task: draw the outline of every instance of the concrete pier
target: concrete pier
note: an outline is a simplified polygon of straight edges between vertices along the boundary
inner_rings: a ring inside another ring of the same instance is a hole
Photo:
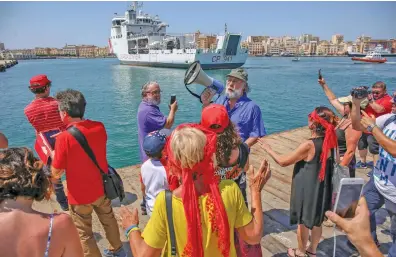
[[[250,157],[250,162],[254,167],[258,168],[263,158],[270,160],[272,169],[272,177],[265,187],[262,193],[262,200],[264,215],[264,232],[261,241],[263,256],[268,257],[272,256],[277,257],[287,257],[287,248],[292,247],[297,247],[297,243],[296,226],[290,226],[289,221],[289,211],[291,186],[293,166],[283,168],[273,162],[257,144],[252,149]],[[310,134],[307,127],[303,127],[296,129],[270,135],[266,137],[275,152],[284,154],[294,150],[302,141],[309,138]],[[127,197],[125,204],[130,208],[134,207],[140,210],[139,205],[142,198],[139,179],[140,165],[137,165],[124,168],[117,169],[123,179]],[[390,222],[386,211],[382,209],[377,212],[377,228],[378,238],[381,245],[380,248],[383,253],[387,253],[391,240],[389,233]],[[333,228],[323,227],[323,235],[317,251],[317,256],[333,256]],[[346,238],[345,234],[337,230],[336,232],[337,246],[336,257],[359,256],[346,245]],[[95,214],[93,216],[93,229],[95,237],[101,250],[107,247],[107,240],[105,239],[104,232]],[[36,209],[48,213],[61,210],[54,198],[50,201],[45,201],[35,204]],[[361,169],[357,169],[356,176],[368,180],[366,174],[369,170]],[[140,216],[140,227],[143,228],[147,224],[148,216]],[[124,235],[123,231],[120,232],[126,249],[130,250],[129,245]],[[120,204],[119,202],[113,201],[114,209],[117,215]],[[369,157],[367,161],[372,161]]]
[[[4,72],[5,70],[14,66],[19,63],[17,62],[19,61],[13,60],[0,60],[0,72]]]

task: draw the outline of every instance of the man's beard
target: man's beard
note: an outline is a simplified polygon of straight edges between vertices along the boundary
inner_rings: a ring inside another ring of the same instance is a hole
[[[230,99],[233,99],[241,97],[243,94],[243,89],[238,90],[234,89],[233,92],[230,92],[227,88],[226,92],[226,96]]]
[[[159,99],[160,100],[153,99],[149,99],[148,97],[147,101],[148,103],[154,105],[158,106],[160,104],[161,100]]]

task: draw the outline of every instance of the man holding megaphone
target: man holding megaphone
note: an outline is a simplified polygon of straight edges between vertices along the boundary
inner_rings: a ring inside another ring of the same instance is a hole
[[[224,86],[221,82],[209,77],[201,68],[199,61],[196,61],[190,65],[185,74],[184,82],[187,90],[194,96],[200,100],[204,107],[210,104],[213,97],[218,93],[218,96],[214,103],[223,105],[227,108],[228,114],[232,122],[236,125],[243,140],[249,147],[253,146],[258,140],[261,137],[265,136],[266,132],[262,118],[260,107],[247,97],[247,94],[250,90],[248,83],[248,75],[244,68],[233,69],[227,76],[226,88],[223,95]],[[191,84],[200,84],[206,87],[204,91],[199,95],[191,91],[187,86]]]
[[[260,107],[249,98],[248,98],[247,94],[250,90],[248,83],[248,73],[242,68],[232,70],[227,76],[227,79],[225,91],[215,102],[215,103],[223,105],[227,108],[228,113],[231,120],[238,128],[239,133],[244,142],[250,147],[251,147],[257,142],[259,138],[265,136],[266,132],[262,118]],[[212,91],[206,89],[201,98],[204,106],[210,104],[210,101],[213,96]]]
[[[217,94],[218,96],[214,103],[220,104],[226,107],[230,120],[237,126],[239,134],[244,142],[251,148],[258,140],[260,138],[266,135],[266,132],[262,118],[260,107],[247,97],[247,93],[249,92],[248,79],[248,73],[242,68],[234,69],[227,76],[226,88],[224,93],[224,85],[220,82],[208,76],[202,69],[198,61],[191,64],[189,68],[186,72],[184,81],[186,88],[190,93],[201,101],[204,107],[210,104],[213,97]],[[194,93],[186,86],[194,83],[203,85],[207,88],[199,95]],[[245,197],[246,195],[246,173],[245,171],[241,173],[241,178],[238,183]]]

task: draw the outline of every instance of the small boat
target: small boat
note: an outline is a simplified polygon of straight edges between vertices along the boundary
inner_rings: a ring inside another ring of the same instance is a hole
[[[366,56],[361,58],[362,57],[356,57],[350,58],[354,61],[364,62],[369,63],[384,63],[388,60],[385,58],[383,58],[379,52],[373,51],[374,52],[369,52]]]
[[[296,57],[291,60],[293,61],[300,61],[300,58],[298,57]]]

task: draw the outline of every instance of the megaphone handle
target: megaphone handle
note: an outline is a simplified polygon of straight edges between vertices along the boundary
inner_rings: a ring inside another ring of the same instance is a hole
[[[202,101],[200,95],[196,94],[190,90],[187,86],[187,84],[185,84],[186,89],[194,96],[199,99],[202,104]]]

